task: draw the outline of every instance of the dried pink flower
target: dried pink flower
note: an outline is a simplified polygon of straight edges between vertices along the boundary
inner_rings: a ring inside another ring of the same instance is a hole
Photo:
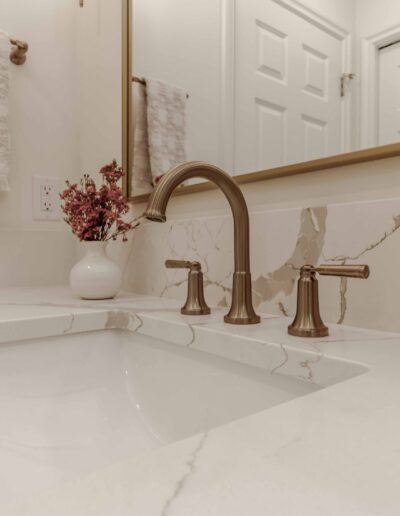
[[[122,190],[117,184],[124,174],[122,168],[118,166],[116,160],[101,168],[99,172],[102,176],[102,184],[98,190],[95,183],[88,173],[84,175],[80,182],[80,187],[76,184],[72,184],[67,180],[67,188],[59,195],[63,202],[62,209],[65,215],[64,219],[70,226],[74,234],[82,241],[101,241],[116,240],[118,236],[122,234],[122,240],[127,241],[126,233],[140,225],[140,218],[127,222],[121,217],[129,212],[129,206],[123,194]]]

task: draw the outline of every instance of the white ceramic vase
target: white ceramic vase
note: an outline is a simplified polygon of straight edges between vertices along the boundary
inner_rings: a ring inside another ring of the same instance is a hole
[[[106,252],[107,242],[97,241],[86,241],[82,243],[85,252],[84,256],[72,269],[70,275],[70,285],[73,292],[78,296],[84,299],[98,300],[101,299],[109,299],[115,297],[121,288],[122,284],[122,272],[118,265],[112,260],[108,256]]]

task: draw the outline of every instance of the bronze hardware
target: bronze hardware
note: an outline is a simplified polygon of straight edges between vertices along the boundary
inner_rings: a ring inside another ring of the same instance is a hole
[[[345,81],[346,79],[353,80],[355,77],[355,73],[344,73],[341,75],[340,86],[340,96],[343,97],[345,96]]]
[[[231,324],[255,324],[260,322],[260,317],[255,313],[252,302],[252,289],[250,268],[249,235],[249,218],[247,206],[240,188],[230,176],[218,167],[201,162],[189,162],[174,168],[165,174],[157,184],[150,197],[144,216],[151,221],[160,222],[166,222],[166,208],[172,192],[184,181],[196,177],[204,178],[216,184],[224,193],[231,207],[234,224],[234,269],[231,306],[228,314],[224,316],[224,321]]]
[[[322,275],[358,278],[367,279],[370,272],[368,265],[322,265],[318,267],[314,267],[310,265],[305,265],[300,270],[300,278],[298,282],[297,303],[297,312],[294,320],[288,328],[288,334],[301,337],[321,337],[328,336],[329,332],[328,327],[325,326],[321,318],[319,308],[318,281],[316,278],[316,272]]]
[[[185,303],[180,312],[185,315],[205,315],[210,313],[210,309],[207,305],[204,297],[203,278],[203,274],[201,270],[201,266],[199,262],[195,261],[166,260],[165,265],[168,268],[185,268],[189,269],[188,278],[188,289],[187,298]]]
[[[146,82],[144,78],[136,77],[137,76],[132,76],[132,82],[134,82],[144,85],[146,85]]]
[[[132,82],[135,82],[143,85],[146,86],[146,80],[143,78],[141,78],[136,76],[132,76]],[[186,98],[189,99],[189,94],[186,94]]]
[[[13,47],[10,53],[10,60],[13,64],[18,65],[23,65],[26,61],[26,54],[29,48],[28,43],[16,39],[10,38],[10,42]]]

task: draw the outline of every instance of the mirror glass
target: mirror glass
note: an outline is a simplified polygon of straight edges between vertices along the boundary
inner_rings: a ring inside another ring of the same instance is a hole
[[[77,112],[79,131],[80,157],[82,172],[88,171],[97,172],[101,166],[115,159],[122,164],[122,43],[122,12],[124,0],[115,1],[103,0],[79,0],[84,5],[75,13],[76,35],[75,54],[76,58],[77,82],[76,90],[78,99]]]
[[[233,175],[262,170],[400,141],[400,1],[394,0],[135,0],[133,7],[133,71],[135,78],[134,89],[135,124],[134,161],[131,186],[133,196],[152,189],[145,177],[142,159],[146,140],[151,163],[156,153],[156,173],[152,170],[152,180],[156,180],[168,150],[162,130],[169,134],[171,158],[179,162],[184,144],[185,159],[207,161],[220,166]],[[143,129],[140,112],[145,82],[147,86],[147,117],[148,127]],[[173,109],[178,119],[184,115],[185,125],[165,122]],[[153,80],[161,81],[168,90],[160,92],[161,85]],[[183,101],[181,91],[188,95]],[[165,168],[172,164],[166,159]]]

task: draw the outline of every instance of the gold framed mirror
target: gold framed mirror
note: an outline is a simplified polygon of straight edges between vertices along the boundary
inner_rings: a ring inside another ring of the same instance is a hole
[[[386,100],[391,97],[389,89],[380,99],[379,94],[383,84],[396,82],[388,80],[400,55],[400,5],[398,26],[393,26],[393,16],[375,16],[380,10],[378,0],[372,0],[362,9],[359,1],[332,3],[332,12],[324,12],[318,1],[304,0],[207,0],[200,5],[193,0],[187,2],[150,0],[123,0],[126,14],[124,44],[125,79],[124,108],[124,164],[127,171],[126,191],[132,203],[146,202],[149,194],[132,190],[133,140],[133,103],[132,70],[137,77],[154,77],[184,87],[189,96],[188,106],[191,137],[202,135],[195,120],[204,122],[207,101],[217,115],[205,129],[210,138],[188,155],[188,160],[198,159],[215,163],[231,173],[239,184],[249,183],[392,157],[400,155],[396,121]],[[176,194],[181,195],[212,189],[212,184],[203,182],[182,187]],[[201,95],[208,83],[203,77],[216,78],[215,97],[211,98],[211,89]],[[201,49],[193,59],[196,66],[186,77],[194,49]],[[212,76],[209,62],[213,60],[221,66]],[[247,157],[237,152],[246,138]],[[295,19],[301,37],[289,31]],[[215,143],[214,154],[208,151],[211,141]],[[295,133],[292,124],[295,119],[300,132]],[[290,86],[296,76],[300,77],[295,87]],[[299,140],[303,144],[289,155]],[[298,103],[294,108],[288,106],[293,99]],[[209,39],[215,47],[206,48]],[[250,61],[254,67],[241,65]],[[297,72],[291,75],[291,66]],[[189,143],[193,150],[193,139]]]

